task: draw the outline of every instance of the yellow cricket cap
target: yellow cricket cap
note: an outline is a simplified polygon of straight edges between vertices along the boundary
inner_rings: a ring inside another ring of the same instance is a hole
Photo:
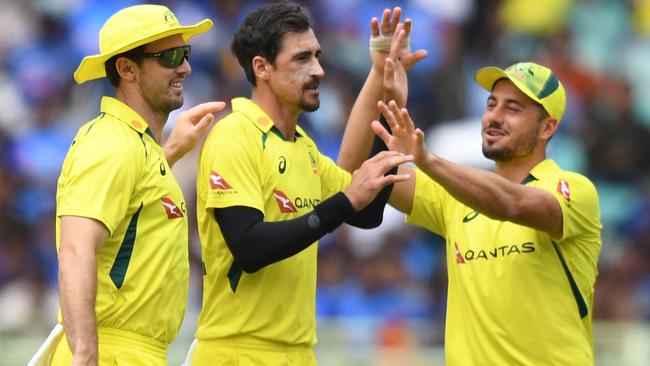
[[[206,32],[214,25],[210,19],[205,19],[198,23],[188,26],[182,26],[174,14],[167,7],[160,5],[137,5],[122,9],[108,19],[99,32],[99,54],[84,57],[74,74],[75,81],[79,84],[95,79],[106,77],[104,63],[113,56],[130,50],[145,44],[176,34],[181,34],[186,41],[198,34]]]
[[[565,110],[566,100],[566,94],[564,88],[553,72],[549,68],[530,62],[521,62],[510,66],[504,70],[497,67],[485,67],[476,72],[474,77],[477,84],[486,90],[491,92],[496,81],[504,78],[510,80],[519,90],[538,103],[541,104],[548,114],[561,122],[562,117]]]

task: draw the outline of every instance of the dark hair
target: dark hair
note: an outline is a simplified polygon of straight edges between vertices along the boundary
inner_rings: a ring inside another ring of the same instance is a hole
[[[121,79],[116,69],[116,60],[121,57],[125,57],[130,59],[140,66],[142,65],[142,58],[134,55],[142,52],[145,46],[146,45],[141,45],[141,46],[117,55],[113,56],[104,63],[106,76],[109,82],[113,87],[118,88]]]
[[[252,66],[252,59],[256,56],[261,56],[265,58],[273,65],[282,45],[283,36],[287,33],[300,33],[312,28],[312,22],[308,11],[300,5],[292,2],[281,2],[267,5],[255,10],[246,17],[234,35],[231,46],[231,50],[244,70],[248,80],[255,87],[256,81]]]

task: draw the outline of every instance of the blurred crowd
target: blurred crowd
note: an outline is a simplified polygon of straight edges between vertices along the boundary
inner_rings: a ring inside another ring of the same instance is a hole
[[[603,245],[596,288],[594,319],[650,321],[650,80],[650,0],[545,0],[444,0],[311,0],[298,1],[311,11],[323,52],[322,61],[326,74],[321,86],[321,106],[318,112],[301,115],[301,122],[326,154],[336,159],[345,120],[369,70],[368,43],[370,18],[381,14],[382,9],[399,5],[414,22],[411,46],[428,50],[430,56],[410,71],[409,109],[416,124],[429,132],[431,148],[445,157],[490,169],[480,157],[479,120],[488,94],[473,84],[473,72],[486,65],[505,67],[519,60],[532,60],[552,67],[567,89],[568,103],[560,133],[552,140],[549,153],[563,168],[580,172],[593,179],[599,192],[603,227]],[[6,30],[0,33],[0,333],[52,327],[57,311],[57,267],[54,226],[56,183],[65,154],[78,127],[98,113],[100,96],[113,93],[106,80],[75,85],[71,76],[83,56],[98,53],[98,31],[105,20],[118,9],[142,1],[64,0],[0,0],[0,22]],[[321,317],[369,317],[380,320],[386,330],[412,320],[430,320],[441,326],[427,338],[432,342],[441,341],[445,310],[446,273],[444,240],[430,233],[405,224],[402,216],[387,208],[384,226],[368,232],[343,227],[321,240],[317,310]],[[246,14],[262,2],[238,0],[161,1],[172,9],[184,24],[208,17],[214,20],[216,28],[192,41],[192,73],[185,85],[185,107],[209,100],[223,100],[250,95],[250,87],[229,48],[233,32]],[[195,207],[196,151],[174,167],[190,208]],[[200,250],[195,225],[191,220],[192,288],[190,308],[200,307]],[[388,334],[379,340],[387,344],[403,341]]]

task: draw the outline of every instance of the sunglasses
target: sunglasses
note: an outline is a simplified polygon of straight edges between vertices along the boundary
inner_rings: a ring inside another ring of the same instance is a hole
[[[174,69],[180,66],[185,58],[189,61],[191,50],[191,45],[185,45],[178,47],[172,48],[158,52],[152,53],[144,52],[132,54],[135,56],[150,58],[157,58],[160,65],[166,68]]]

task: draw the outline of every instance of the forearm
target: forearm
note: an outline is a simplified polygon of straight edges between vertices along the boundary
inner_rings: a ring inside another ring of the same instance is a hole
[[[75,361],[85,361],[92,365],[97,363],[98,352],[95,307],[97,275],[96,268],[96,259],[93,247],[88,246],[87,250],[76,250],[70,245],[62,244],[59,254],[59,278],[60,298],[64,327]]]
[[[353,226],[361,228],[373,228],[379,226],[383,220],[383,214],[385,206],[393,190],[394,184],[389,184],[380,191],[371,203],[361,210],[356,213],[351,219],[347,220],[347,223]],[[379,138],[376,135],[373,140],[372,148],[368,157],[372,157],[381,152],[387,150],[386,144]],[[395,167],[386,172],[386,175],[391,174],[393,175],[398,173],[398,167]],[[383,125],[385,122],[388,129],[387,124],[383,117],[379,120]]]
[[[214,210],[215,217],[220,227],[227,245],[236,261],[246,273],[253,273],[264,267],[295,255],[311,245],[327,233],[332,231],[339,226],[354,214],[354,209],[345,196],[339,193],[317,205],[312,212],[291,220],[275,222],[264,222],[263,213],[253,208],[238,206],[223,208]]]
[[[517,216],[522,202],[522,186],[517,185],[496,174],[478,169],[466,167],[455,164],[429,153],[425,163],[418,167],[431,178],[437,182],[458,201],[493,219],[502,220],[511,220]]]
[[[382,99],[383,95],[383,76],[372,67],[371,70],[354,104],[349,117],[343,137],[340,151],[338,159],[338,165],[344,169],[351,172],[358,168],[366,159],[371,149],[374,137],[374,134],[369,124],[380,116],[376,106],[378,101]]]

